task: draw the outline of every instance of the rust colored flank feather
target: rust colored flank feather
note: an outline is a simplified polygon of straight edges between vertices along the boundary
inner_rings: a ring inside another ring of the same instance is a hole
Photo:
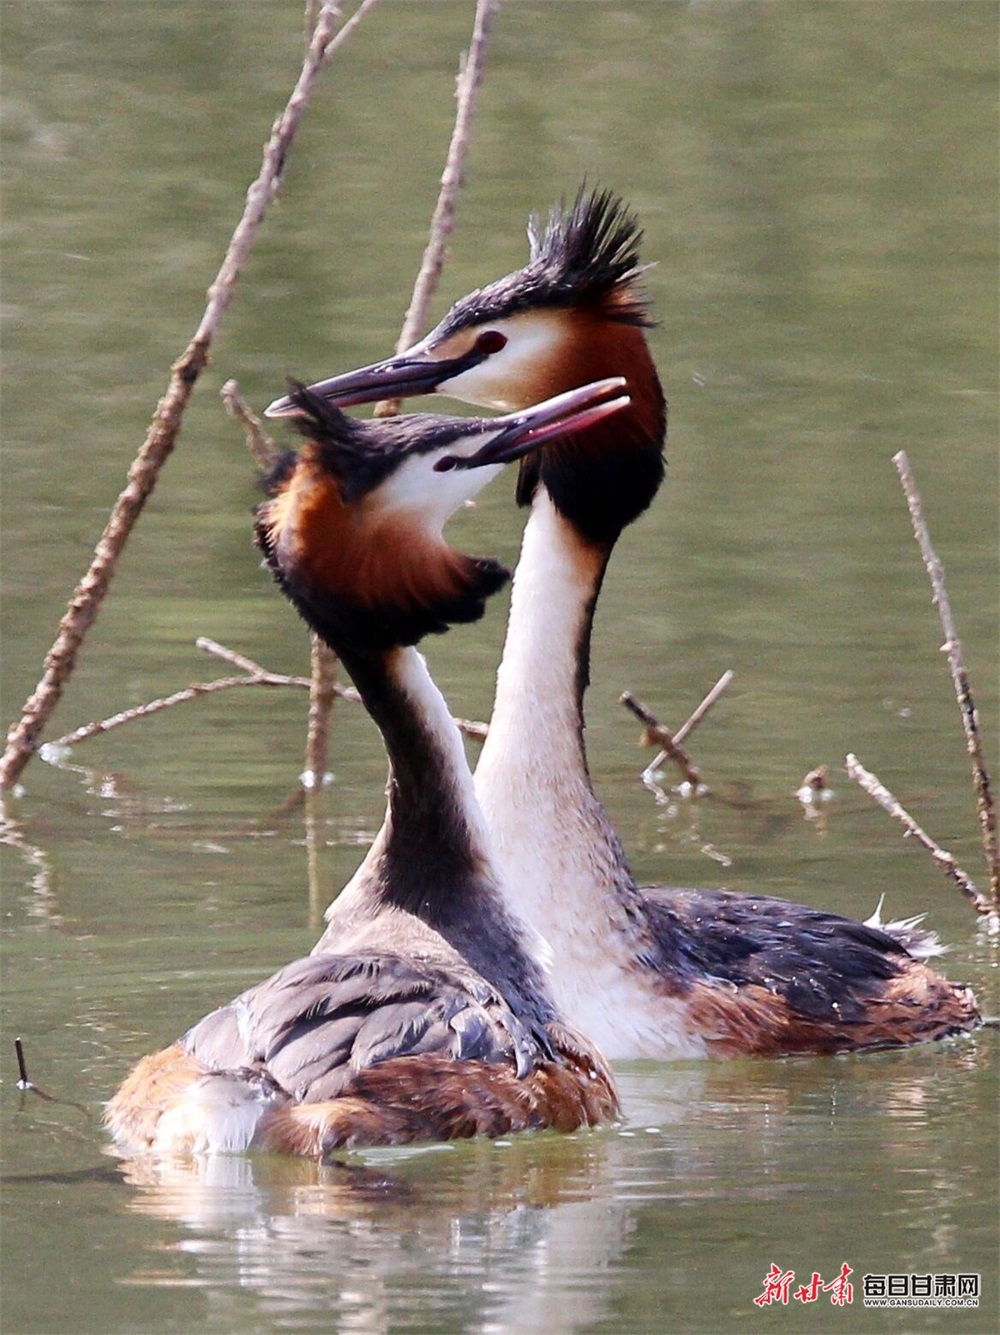
[[[703,1036],[713,1057],[748,1055],[772,1058],[796,1054],[828,1054],[900,1047],[949,1037],[976,1027],[980,1016],[971,988],[952,983],[918,961],[906,958],[897,974],[881,984],[876,983],[860,1005],[856,1003],[850,1016],[836,1011],[823,1016],[807,1015],[789,1004],[788,997],[759,984],[747,984],[735,989],[708,982],[694,983],[688,998],[688,1022],[690,1030]]]
[[[601,1063],[574,1052],[563,1052],[561,1062],[544,1062],[523,1078],[512,1067],[479,1061],[457,1061],[437,1053],[391,1059],[353,1074],[339,1097],[316,1102],[301,1102],[276,1087],[267,1088],[261,1101],[265,1106],[250,1140],[253,1148],[318,1158],[336,1149],[406,1144],[419,1141],[492,1137],[545,1128],[566,1132],[607,1123],[617,1115],[618,1105],[613,1079]],[[115,1140],[125,1147],[175,1153],[198,1153],[206,1148],[200,1094],[219,1083],[221,1097],[239,1102],[246,1093],[245,1081],[233,1082],[231,1073],[215,1072],[176,1044],[144,1058],[135,1066],[107,1106],[105,1121]]]

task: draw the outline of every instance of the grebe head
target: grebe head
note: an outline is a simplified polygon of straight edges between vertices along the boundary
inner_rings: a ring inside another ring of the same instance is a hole
[[[475,495],[505,463],[534,451],[560,432],[586,429],[630,406],[621,378],[609,378],[503,417],[459,419],[427,414],[363,422],[352,419],[322,396],[299,385],[290,394],[298,426],[307,442],[298,453],[285,455],[266,482],[271,497],[257,510],[256,539],[280,585],[313,628],[338,651],[373,652],[416,643],[425,633],[445,631],[451,623],[474,621],[482,615],[486,598],[504,584],[509,573],[492,559],[470,557],[450,547],[441,535],[445,522],[461,504]]]
[[[529,225],[530,257],[526,267],[460,299],[432,332],[401,355],[311,386],[314,393],[344,406],[388,398],[440,392],[479,406],[509,411],[606,377],[624,376],[632,403],[606,430],[564,439],[529,457],[523,465],[518,499],[527,504],[541,481],[557,505],[586,536],[598,542],[610,541],[649,504],[662,478],[662,449],[666,431],[666,406],[643,330],[650,324],[638,253],[642,234],[633,213],[610,191],[580,189],[572,206],[554,208],[544,224],[534,216]],[[299,411],[291,395],[269,405],[269,416],[294,415]]]

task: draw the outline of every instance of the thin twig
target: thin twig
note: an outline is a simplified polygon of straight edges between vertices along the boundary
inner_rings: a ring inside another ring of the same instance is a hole
[[[196,646],[225,660],[254,676],[270,676],[281,675],[271,673],[248,657],[224,646],[207,637],[199,637],[196,642]],[[361,703],[361,697],[355,687],[345,686],[334,680],[331,684],[332,695],[351,703]],[[289,684],[298,686],[305,684],[312,685],[312,678],[290,677]],[[337,657],[332,656],[335,663]]]
[[[984,851],[989,871],[992,900],[996,910],[1000,913],[1000,845],[998,838],[996,806],[984,757],[977,711],[973,701],[961,643],[958,635],[945,585],[943,566],[931,543],[917,486],[905,451],[901,451],[892,457],[905,493],[915,535],[932,585],[934,602],[938,609],[945,636],[943,649],[946,653],[965,732],[967,751],[972,761],[974,787]]]
[[[305,48],[307,49],[313,34],[322,0],[306,0],[304,11],[303,35]]]
[[[305,787],[317,790],[323,787],[327,770],[328,739],[334,701],[337,695],[336,669],[338,661],[337,655],[314,633],[311,638],[311,675],[309,716],[308,720],[305,770],[301,780]]]
[[[881,807],[905,826],[906,836],[913,837],[929,851],[935,861],[959,886],[979,913],[996,919],[997,911],[991,903],[976,887],[966,873],[959,868],[953,855],[944,850],[923,830],[879,779],[862,765],[854,754],[848,754],[846,758],[847,772]]]
[[[252,686],[274,688],[291,687],[310,688],[309,678],[267,673],[242,675],[193,684],[171,694],[125,710],[106,718],[83,725],[73,731],[45,744],[41,749],[44,757],[129,723],[146,718],[175,706],[229,689]]]
[[[469,50],[456,82],[456,119],[441,179],[441,187],[431,222],[429,239],[396,347],[397,354],[412,346],[426,326],[427,312],[445,262],[447,242],[453,230],[457,197],[462,186],[478,92],[483,78],[490,27],[501,0],[478,0]],[[401,399],[384,400],[376,406],[375,415],[379,417],[392,416],[400,411]]]
[[[18,1088],[24,1090],[32,1087],[32,1083],[28,1076],[24,1054],[22,1039],[18,1035],[14,1040],[16,1057],[18,1066],[19,1075],[19,1079],[17,1083]]]
[[[104,719],[91,722],[45,744],[41,749],[43,757],[130,723],[149,717],[169,708],[209,695],[239,687],[292,688],[315,691],[317,674],[308,677],[274,672],[263,667],[254,660],[207,637],[198,637],[196,647],[239,668],[242,675],[195,683],[171,694],[122,711]],[[344,685],[331,676],[338,659],[314,636],[314,651],[318,648],[329,661],[329,667],[320,674],[324,691],[332,698],[355,704],[361,703],[361,696],[355,687]],[[488,724],[456,717],[454,721],[461,732],[482,741],[488,733]],[[326,758],[316,753],[311,775],[325,774]],[[307,787],[314,781],[305,780]]]
[[[489,725],[485,722],[455,717],[452,719],[460,732],[476,740],[484,741],[489,734]]]
[[[264,429],[260,419],[253,413],[240,393],[238,382],[234,379],[225,381],[220,394],[227,412],[243,426],[249,451],[257,466],[265,472],[271,469],[279,457],[280,452],[272,439]]]
[[[50,1102],[76,1108],[89,1116],[89,1110],[81,1103],[71,1100],[59,1098],[48,1094],[42,1090],[29,1078],[26,1063],[22,1039],[15,1036],[14,1043],[19,1075],[16,1085],[17,1089],[23,1093],[29,1092],[34,1094],[46,1102]]]
[[[734,678],[735,673],[731,670],[727,670],[716,683],[693,712],[689,718],[677,731],[674,735],[674,743],[682,742],[700,723],[729,686]]]
[[[198,649],[217,657],[246,673],[253,676],[262,676],[267,675],[267,670],[250,658],[217,642],[209,637],[201,636],[196,639],[195,644]]]
[[[270,688],[312,689],[312,678],[269,671],[252,659],[207,637],[198,637],[196,647],[238,668],[243,675],[217,679],[208,682],[196,683],[171,694],[122,711],[105,719],[86,724],[45,745],[43,752],[71,747],[82,741],[105,733],[125,724],[149,717],[166,709],[212,694],[240,687],[255,686]],[[354,687],[346,687],[334,682],[331,689],[335,695],[355,703],[361,699]]]
[[[209,356],[211,346],[267,208],[280,187],[288,152],[320,71],[362,15],[377,0],[365,0],[351,20],[334,35],[340,20],[341,0],[326,0],[319,14],[297,82],[265,145],[260,173],[247,192],[245,207],[218,273],[208,292],[208,302],[193,339],[172,368],[167,392],[159,402],[145,440],[129,471],[127,484],[116,501],[89,568],[76,589],[45,662],[42,677],[10,731],[0,766],[0,789],[14,786],[38,746],[40,735],[56,707],[75,666],[79,650],[107,592],[120,555],[175,444],[188,400]]]

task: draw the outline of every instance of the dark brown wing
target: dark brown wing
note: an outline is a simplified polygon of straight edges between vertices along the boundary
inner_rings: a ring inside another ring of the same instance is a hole
[[[672,995],[685,996],[720,1049],[768,1054],[831,1051],[903,1045],[973,1029],[981,1021],[974,997],[966,987],[952,983],[907,953],[902,945],[884,932],[840,916],[774,898],[723,891],[659,887],[643,889],[651,940],[647,961]]]

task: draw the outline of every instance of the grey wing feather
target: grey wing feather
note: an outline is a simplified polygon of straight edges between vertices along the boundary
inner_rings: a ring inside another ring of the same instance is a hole
[[[533,1034],[510,1010],[499,993],[477,975],[398,956],[322,955],[297,960],[199,1022],[184,1036],[185,1049],[215,1070],[247,1068],[264,1069],[289,1095],[311,1101],[335,1097],[356,1071],[392,1058],[429,1053],[444,1053],[456,1060],[481,1060],[515,1066],[519,1077],[529,1072],[548,1051],[543,1036]]]

